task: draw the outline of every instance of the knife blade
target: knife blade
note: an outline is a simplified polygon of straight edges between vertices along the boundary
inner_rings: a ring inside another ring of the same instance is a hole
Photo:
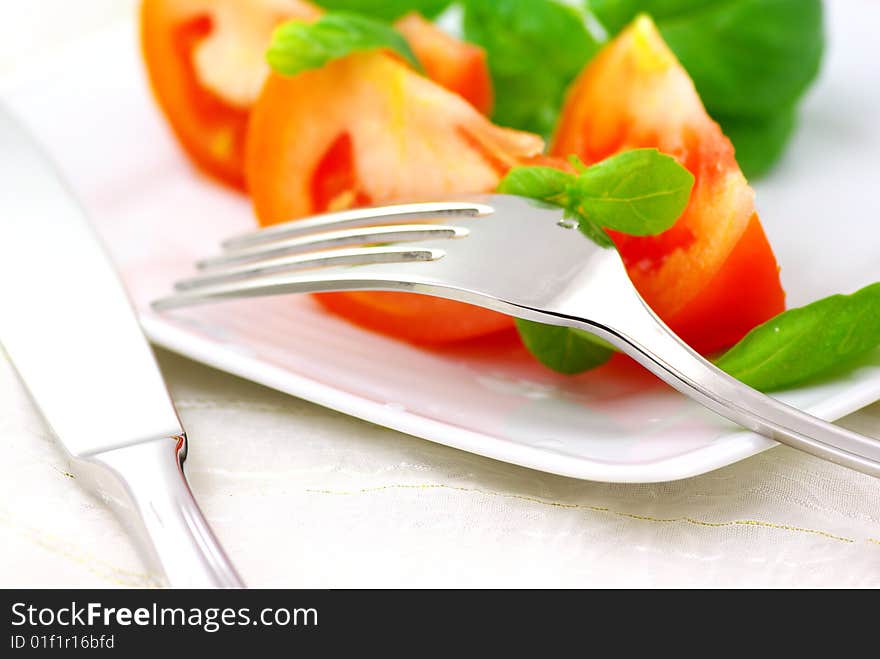
[[[70,454],[79,457],[144,440],[181,435],[183,431],[152,354],[114,269],[82,211],[45,157],[6,113],[0,114],[0,142],[4,151],[0,164],[0,329],[0,341],[55,434]]]
[[[113,265],[82,210],[48,158],[8,112],[0,107],[0,342],[50,428],[100,496],[113,504],[140,541],[145,557],[173,583],[192,585],[237,586],[241,584],[197,506],[182,475],[186,448],[185,434],[156,363]]]

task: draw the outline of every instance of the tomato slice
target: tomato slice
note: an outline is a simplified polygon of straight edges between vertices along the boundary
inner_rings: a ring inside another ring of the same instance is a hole
[[[439,298],[416,294],[389,292],[363,292],[326,293],[313,296],[328,310],[366,328],[417,344],[439,344],[475,338],[511,328],[513,324],[510,317],[478,307]]]
[[[492,192],[508,168],[540,153],[544,144],[539,136],[494,126],[467,101],[419,74],[392,55],[375,51],[354,54],[292,77],[271,74],[253,110],[246,159],[248,185],[260,223],[270,224],[325,211],[406,198],[429,198],[444,194]],[[373,329],[415,342],[442,342],[474,337],[510,327],[512,321],[503,315],[462,304],[406,293],[355,292],[320,296],[320,300],[330,309]]]
[[[273,29],[286,20],[315,21],[323,14],[323,9],[303,0],[145,0],[141,6],[141,39],[143,55],[154,94],[178,139],[193,161],[207,173],[237,188],[244,188],[244,153],[250,111],[269,72],[265,57]],[[397,25],[424,66],[426,74],[461,95],[486,114],[491,109],[492,87],[483,49],[455,39],[415,13],[400,19]]]
[[[785,309],[777,262],[755,211],[753,193],[736,162],[732,144],[706,112],[690,78],[664,42],[649,17],[640,17],[600,52],[583,71],[570,90],[550,152],[558,156],[576,154],[587,163],[596,162],[627,148],[654,147],[675,157],[695,175],[695,186],[686,212],[670,230],[654,238],[613,235],[633,282],[648,303],[672,329],[699,351],[710,352],[733,344],[753,327]]]
[[[420,14],[413,12],[399,19],[395,24],[396,29],[403,34],[424,69],[427,76],[445,88],[462,96],[484,115],[490,115],[493,103],[493,91],[485,51],[479,46],[457,39],[423,18]]]
[[[240,188],[244,186],[244,152],[249,111],[268,72],[264,54],[274,28],[285,20],[316,20],[322,10],[302,0],[251,0],[245,4],[237,0],[144,0],[141,6],[141,45],[150,81],[156,98],[179,141],[194,162],[207,172],[230,185]]]

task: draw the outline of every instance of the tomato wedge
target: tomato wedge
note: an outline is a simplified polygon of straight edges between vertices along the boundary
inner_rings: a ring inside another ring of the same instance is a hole
[[[395,24],[396,29],[403,34],[424,69],[427,76],[445,88],[460,95],[471,103],[477,110],[488,116],[492,110],[493,100],[493,91],[485,51],[479,46],[457,39],[423,18],[420,14],[413,12],[399,19]]]
[[[289,20],[314,21],[323,13],[323,9],[303,0],[145,0],[141,6],[141,38],[142,50],[153,92],[179,141],[194,162],[207,173],[236,188],[244,188],[244,152],[250,111],[269,72],[264,57],[276,25]],[[491,108],[493,91],[483,50],[455,39],[415,13],[400,19],[397,25],[424,66],[426,73],[485,112]]]
[[[253,111],[246,160],[248,185],[260,223],[270,224],[316,213],[405,198],[429,198],[443,194],[493,191],[508,168],[541,153],[544,144],[539,136],[494,126],[467,101],[419,74],[391,54],[374,51],[354,54],[292,77],[271,74]],[[326,295],[320,298],[328,308],[367,327],[415,342],[442,342],[474,337],[510,327],[512,321],[503,315],[462,304],[412,294],[363,292]]]
[[[321,9],[303,0],[254,0],[244,3],[239,0],[144,0],[141,6],[141,45],[150,81],[156,98],[179,141],[194,162],[211,175],[235,187],[244,187],[244,147],[250,108],[257,96],[268,71],[264,55],[273,29],[281,22],[294,19],[313,21],[320,17]]]
[[[643,15],[605,47],[582,72],[569,93],[550,152],[560,157],[575,153],[589,165],[627,148],[654,147],[675,157],[696,176],[695,186],[686,212],[670,230],[656,237],[613,236],[635,285],[647,302],[679,335],[697,349],[708,353],[733,344],[753,327],[785,309],[777,262],[755,211],[753,193],[736,162],[733,146],[706,112],[690,78],[661,38],[652,21]]]

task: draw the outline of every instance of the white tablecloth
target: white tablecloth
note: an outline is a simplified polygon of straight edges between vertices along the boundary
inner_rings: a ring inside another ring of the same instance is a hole
[[[191,441],[187,469],[194,492],[225,546],[250,586],[336,587],[391,586],[880,586],[880,482],[782,447],[710,474],[679,482],[656,485],[614,485],[576,481],[495,462],[377,427],[160,352],[158,356]],[[152,584],[118,523],[106,509],[79,488],[67,462],[25,394],[5,356],[0,356],[0,586]],[[107,22],[128,9],[132,0],[44,0],[28,3],[0,2],[0,74],[16,66],[28,53]],[[880,404],[847,418],[844,425],[880,437]]]

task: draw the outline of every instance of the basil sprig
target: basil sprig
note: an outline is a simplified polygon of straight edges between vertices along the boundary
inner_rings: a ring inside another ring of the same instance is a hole
[[[659,234],[671,227],[686,208],[694,182],[694,176],[672,157],[652,148],[628,150],[588,167],[573,157],[574,174],[550,167],[534,166],[513,168],[498,185],[498,192],[529,197],[562,207],[567,218],[576,221],[582,233],[604,247],[613,245],[604,228],[641,236]]]
[[[357,14],[342,12],[328,12],[312,23],[292,21],[283,24],[276,29],[266,56],[271,68],[282,74],[291,76],[307,70],[319,68],[331,61],[358,51],[389,49],[398,53],[418,69],[419,63],[403,36],[386,23]]]
[[[637,235],[656,235],[670,228],[686,208],[694,181],[694,176],[673,158],[654,149],[638,149],[621,153],[588,167],[576,159],[572,160],[576,174],[549,167],[535,166],[513,168],[499,184],[498,192],[523,196],[560,206],[566,218],[575,221],[581,233],[603,247],[614,246],[605,229],[611,229]],[[516,319],[517,329],[527,349],[545,366],[562,373],[573,374],[592,369],[608,361],[613,353],[613,348],[585,331]]]

